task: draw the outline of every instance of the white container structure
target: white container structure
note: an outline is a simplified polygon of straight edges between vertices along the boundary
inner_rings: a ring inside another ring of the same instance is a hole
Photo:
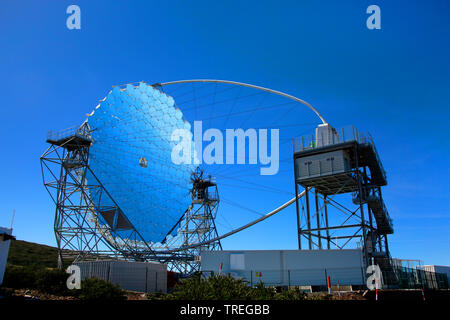
[[[111,260],[105,261],[80,261],[73,264],[80,267],[81,275],[81,279],[92,278],[98,278],[119,285],[122,289],[127,290],[141,292],[160,292],[167,293],[167,265],[165,264],[149,262],[142,262]]]
[[[7,261],[9,250],[11,239],[13,239],[12,235],[12,229],[7,228],[3,227],[0,227],[0,286],[3,282],[3,279]]]
[[[241,278],[253,285],[261,281],[266,285],[281,286],[327,286],[327,277],[329,277],[333,286],[339,281],[340,285],[365,285],[361,249],[348,249],[346,250],[259,250],[237,251],[204,251],[201,255],[201,270],[207,272],[229,274],[237,278]]]

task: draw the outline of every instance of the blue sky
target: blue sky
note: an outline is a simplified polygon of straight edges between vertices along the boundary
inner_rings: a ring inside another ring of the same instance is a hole
[[[450,265],[449,159],[450,51],[450,6],[448,1],[346,1],[342,4],[332,1],[121,1],[3,1],[0,11],[0,84],[2,88],[0,158],[2,183],[0,187],[0,225],[9,227],[12,211],[16,210],[14,232],[19,239],[54,245],[53,226],[54,206],[42,185],[39,158],[46,148],[45,138],[48,130],[65,128],[80,123],[114,85],[144,80],[150,83],[192,78],[218,78],[252,83],[287,92],[310,102],[336,127],[352,124],[373,135],[387,172],[389,185],[384,189],[384,197],[395,224],[395,234],[390,237],[391,254],[395,257],[424,260],[426,264]],[[223,242],[226,249],[295,249],[295,215],[290,211]],[[381,9],[381,30],[367,30],[365,8],[376,3]],[[66,9],[72,3],[81,7],[81,30],[68,30]],[[270,203],[259,203],[260,209],[268,211],[286,198],[279,198]]]

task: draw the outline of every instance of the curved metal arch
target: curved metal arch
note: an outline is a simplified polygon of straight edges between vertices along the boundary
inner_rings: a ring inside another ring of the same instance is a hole
[[[244,230],[258,223],[263,221],[279,212],[292,204],[305,195],[306,191],[305,190],[299,194],[279,207],[270,212],[263,216],[245,225],[235,229],[227,233],[215,238],[201,243],[197,243],[189,246],[184,246],[180,248],[162,251],[155,251],[156,254],[165,254],[172,253],[184,250],[193,248],[223,239],[236,233]]]
[[[209,79],[191,79],[189,80],[180,80],[153,84],[153,86],[161,86],[161,87],[174,84],[191,83],[219,83],[232,84],[256,89],[279,95],[298,102],[301,103],[310,109],[319,117],[323,124],[327,124],[327,123],[323,116],[319,113],[317,109],[307,102],[294,96],[275,90],[255,85],[239,82],[227,80]],[[295,197],[263,216],[245,225],[228,232],[220,236],[205,242],[195,244],[179,248],[160,251],[156,251],[157,254],[169,254],[203,245],[226,238],[236,233],[244,230],[258,223],[263,221],[281,211],[305,195],[305,190],[296,197]]]
[[[256,89],[268,92],[279,95],[298,102],[301,103],[310,109],[319,117],[323,124],[327,124],[327,123],[323,116],[319,113],[317,109],[310,104],[304,100],[300,99],[296,97],[283,92],[263,87],[255,85],[240,82],[227,80],[209,79],[192,79],[188,80],[180,80],[154,84],[153,86],[163,86],[175,84],[188,83],[199,83],[203,82],[232,84],[247,87]]]

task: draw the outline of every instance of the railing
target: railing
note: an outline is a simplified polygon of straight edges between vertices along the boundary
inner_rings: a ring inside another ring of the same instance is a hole
[[[383,271],[383,277],[384,283],[391,280],[396,281],[400,289],[449,289],[449,284],[447,275],[442,273],[437,273],[423,270],[416,268],[412,268],[393,266],[391,271]]]
[[[390,216],[386,206],[385,205],[384,201],[382,201],[382,210],[384,213],[385,218],[391,231],[393,231],[394,227],[392,218]]]
[[[88,136],[85,125],[80,126],[73,126],[59,131],[55,131],[51,130],[47,132],[47,140],[56,141],[73,136],[75,136],[88,137]]]
[[[329,135],[316,137],[315,134],[301,136],[293,139],[293,144],[294,152],[304,151],[316,148],[319,146],[332,145],[346,142],[355,141],[361,143],[367,143],[372,138],[367,134],[365,135],[358,131],[355,127],[351,126],[346,126],[338,129],[334,129],[333,133]]]
[[[361,143],[365,143],[368,144],[372,148],[374,153],[376,157],[376,160],[379,165],[383,178],[386,180],[386,172],[383,166],[377,150],[374,143],[372,138],[370,134],[368,132],[364,142]]]
[[[365,283],[364,274],[364,270],[359,267],[354,267],[350,268],[327,268],[305,269],[271,270],[233,270],[221,274],[233,276],[231,277],[241,279],[251,286],[256,285],[261,282],[268,286],[326,286],[328,276],[333,285],[336,285],[338,280],[340,285],[352,286],[360,286]],[[205,276],[215,272],[202,271]]]
[[[353,141],[362,144],[366,144],[372,148],[384,179],[386,179],[386,173],[383,167],[372,137],[369,133],[363,133],[359,131],[353,126],[347,126],[337,129],[333,128],[333,132],[326,135],[317,136],[314,134],[293,138],[293,152],[299,152],[313,149]]]
[[[363,195],[362,199],[363,203],[378,202],[380,210],[382,211],[390,228],[393,230],[393,221],[381,196],[378,188],[374,188],[369,186],[368,188],[363,188]],[[360,197],[359,192],[354,192],[352,196],[353,199],[353,203],[358,204],[359,204],[359,199]]]
[[[209,200],[213,201],[218,200],[218,196],[217,192],[213,191],[205,191],[205,193],[201,193],[197,195],[196,200]]]
[[[249,285],[252,286],[262,283],[267,286],[319,286],[323,287],[327,286],[327,278],[330,277],[331,286],[335,286],[339,280],[340,286],[366,286],[367,275],[363,267],[351,267],[349,268],[327,268],[305,269],[271,270],[233,270],[221,273],[222,275],[229,276],[237,279],[241,279]],[[419,269],[392,266],[389,270],[382,270],[382,285],[393,285],[397,288],[402,289],[449,289],[449,282],[446,274],[431,272]],[[219,273],[216,271],[206,271],[202,271],[204,277]]]

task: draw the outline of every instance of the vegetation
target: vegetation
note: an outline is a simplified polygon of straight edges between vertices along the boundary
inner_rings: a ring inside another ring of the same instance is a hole
[[[73,290],[78,298],[85,300],[122,300],[126,299],[125,293],[119,286],[106,281],[94,278],[90,278],[82,281],[80,290]]]
[[[80,290],[69,290],[66,285],[68,274],[62,270],[56,269],[42,268],[34,266],[28,267],[8,265],[4,275],[3,287],[13,289],[33,289],[38,290],[44,293],[60,296],[72,296],[84,300],[121,300],[125,299],[124,291],[119,286],[103,280],[97,279],[86,279],[82,281]]]
[[[36,289],[50,294],[67,296],[65,295],[71,295],[71,290],[68,289],[66,283],[68,275],[65,271],[57,269],[42,269],[36,272]]]
[[[158,294],[149,294],[148,299],[177,300],[302,300],[306,298],[306,295],[297,289],[282,290],[278,292],[273,288],[269,287],[265,287],[263,283],[260,283],[254,287],[250,287],[242,279],[235,279],[231,276],[211,275],[207,279],[198,275],[184,280],[175,286],[173,293],[164,295]]]
[[[54,247],[24,241],[20,240],[11,241],[7,263],[11,265],[28,267],[55,268],[57,265],[57,261],[58,249]]]
[[[19,240],[11,241],[11,243],[2,287],[11,289],[31,289],[38,290],[45,293],[61,296],[73,296],[80,299],[87,300],[120,300],[125,298],[124,291],[118,286],[103,280],[97,279],[87,279],[82,281],[81,290],[68,290],[66,284],[68,274],[63,270],[56,269],[57,261],[58,249],[54,247]]]
[[[57,248],[39,244],[18,240],[11,242],[7,266],[4,277],[3,290],[7,288],[16,289],[32,289],[59,296],[70,296],[86,300],[120,300],[125,299],[125,292],[117,285],[98,279],[86,279],[82,281],[81,290],[68,290],[66,286],[67,275],[64,271],[56,269],[57,253]],[[307,298],[306,294],[297,289],[290,289],[276,290],[261,283],[253,287],[248,286],[242,279],[235,279],[230,276],[211,275],[207,278],[197,275],[181,281],[174,286],[172,293],[168,294],[157,293],[148,295],[148,299],[177,300],[303,300]],[[169,274],[172,281],[170,281],[172,285],[176,282],[176,276]],[[319,296],[315,299],[327,299],[328,297]]]
[[[66,281],[68,276],[64,271],[56,269],[51,269],[33,266],[16,266],[8,265],[5,271],[3,286],[8,288],[21,289],[25,288],[28,289],[36,289],[50,294],[61,295],[69,295],[69,291],[66,286]]]
[[[36,277],[37,269],[33,267],[28,267],[7,265],[5,272],[2,286],[9,288],[20,289],[18,288],[23,288],[36,289]]]
[[[69,291],[66,286],[66,282],[68,275],[62,270],[56,269],[58,249],[54,247],[18,240],[11,241],[8,257],[7,265],[2,286],[15,289],[34,289],[51,294],[58,295],[70,295]]]

